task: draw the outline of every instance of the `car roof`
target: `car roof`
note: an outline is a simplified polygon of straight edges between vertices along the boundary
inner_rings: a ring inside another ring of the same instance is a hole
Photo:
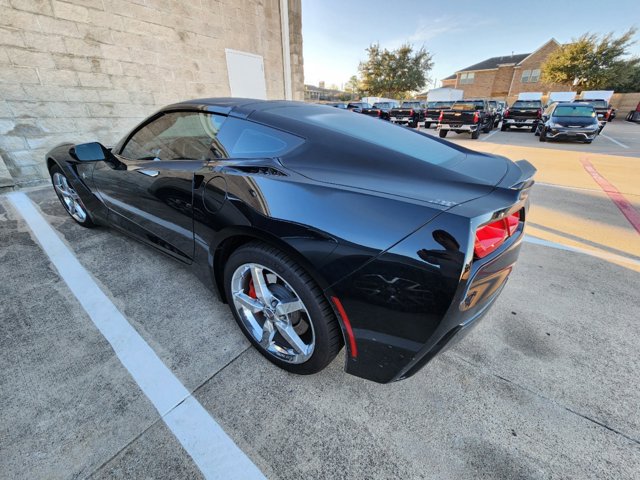
[[[220,97],[222,98],[201,98],[188,100],[176,103],[164,107],[159,111],[167,111],[181,109],[194,109],[234,116],[245,118],[255,111],[264,111],[272,108],[283,107],[308,106],[308,103],[296,101],[276,100],[265,100],[246,98]]]

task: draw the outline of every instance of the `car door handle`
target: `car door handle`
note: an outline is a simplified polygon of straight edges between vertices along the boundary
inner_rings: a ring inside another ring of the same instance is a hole
[[[138,169],[137,172],[150,177],[155,177],[159,175],[159,171],[154,170],[142,169]]]

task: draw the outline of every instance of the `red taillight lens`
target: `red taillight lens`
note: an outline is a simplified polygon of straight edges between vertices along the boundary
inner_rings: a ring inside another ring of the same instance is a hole
[[[508,118],[510,114],[510,113],[509,109],[506,109],[503,116],[505,117],[503,118]]]
[[[414,115],[414,111],[415,110],[411,109],[409,115],[412,116]]]
[[[538,109],[537,114],[537,118],[539,118],[539,120],[542,116],[542,109]]]
[[[440,111],[439,117],[439,121],[442,121],[443,119],[444,114],[443,111]]]
[[[515,212],[514,214],[495,222],[482,226],[476,231],[476,235],[474,247],[474,253],[477,258],[482,258],[490,254],[503,244],[505,240],[517,230],[520,219],[520,212]]]
[[[382,112],[380,111],[382,110],[378,110],[377,113],[377,114],[380,118]]]
[[[610,109],[606,112],[605,116],[606,117],[604,118],[608,120],[611,114],[611,109]]]
[[[474,123],[478,123],[479,121],[479,112],[476,111],[474,114],[473,121]]]

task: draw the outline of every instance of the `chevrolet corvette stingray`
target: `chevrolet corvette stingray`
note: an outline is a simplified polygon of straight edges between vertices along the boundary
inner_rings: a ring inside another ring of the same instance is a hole
[[[223,98],[191,100],[167,106],[143,121],[111,149],[97,143],[61,144],[45,155],[54,190],[69,215],[81,226],[106,225],[124,232],[186,264],[229,306],[242,332],[262,355],[279,367],[298,374],[316,373],[329,364],[344,346],[347,373],[382,383],[408,378],[479,321],[503,289],[519,254],[535,170],[528,162],[475,152],[414,130],[331,107],[294,102]]]

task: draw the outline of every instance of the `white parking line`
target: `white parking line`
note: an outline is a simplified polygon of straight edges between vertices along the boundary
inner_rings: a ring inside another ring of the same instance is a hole
[[[626,149],[629,149],[630,147],[622,143],[617,140],[606,135],[602,133],[600,133],[600,137],[601,136],[622,147]]]
[[[265,479],[263,475],[210,415],[173,374],[99,287],[92,277],[39,212],[31,200],[23,192],[14,192],[7,195],[16,210],[24,219],[43,250],[48,256],[60,275],[98,329],[110,344],[120,361],[155,407],[166,424],[207,479]]]
[[[556,242],[545,240],[541,238],[535,237],[527,234],[524,239],[525,242],[557,249],[561,250],[574,252],[588,255],[606,260],[611,260],[635,266],[640,268],[640,261],[625,257],[620,255],[576,247]]]
[[[480,139],[483,141],[489,138],[493,135],[499,132],[501,130],[496,130],[483,137]]]

